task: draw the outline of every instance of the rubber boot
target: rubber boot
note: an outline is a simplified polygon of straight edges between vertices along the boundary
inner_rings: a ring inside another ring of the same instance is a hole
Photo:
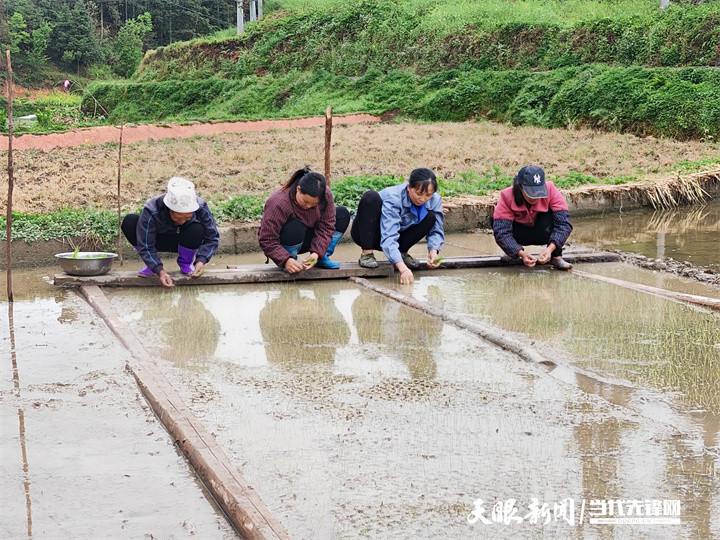
[[[297,259],[297,257],[299,250],[302,246],[302,243],[300,243],[290,246],[281,244],[281,246],[289,252],[292,257],[292,258]],[[288,271],[284,268],[282,268],[283,271]]]
[[[293,258],[297,259],[298,254],[299,250],[302,247],[302,243],[300,243],[290,246],[281,244],[282,247],[288,251]]]
[[[194,267],[193,263],[196,250],[195,249],[187,248],[179,244],[178,245],[178,252],[177,263],[180,269],[183,274],[190,274],[194,271]]]
[[[332,236],[331,242],[324,256],[320,257],[316,265],[318,267],[328,269],[336,269],[340,267],[339,263],[332,261],[329,258],[334,252],[336,246],[343,234],[343,232],[335,231]]]
[[[138,276],[143,277],[147,277],[152,275],[153,273],[146,265],[145,267],[141,269],[137,272]],[[139,251],[137,247],[138,246],[133,246],[136,251],[139,255]]]

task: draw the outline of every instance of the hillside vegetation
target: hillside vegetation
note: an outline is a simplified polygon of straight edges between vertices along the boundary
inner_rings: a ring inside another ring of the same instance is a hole
[[[381,114],[388,112],[426,121],[459,120],[479,118],[544,127],[585,127],[683,139],[716,140],[720,135],[720,2],[676,3],[661,12],[657,1],[572,1],[462,2],[458,0],[366,0],[301,2],[294,0],[267,2],[276,11],[240,36],[190,41],[148,51],[132,83],[98,83],[88,86],[82,109],[87,114],[106,114],[111,121],[204,120],[294,117],[322,114],[329,104],[339,114],[357,112]]]
[[[366,0],[298,2],[292,0],[274,2],[280,6],[306,6],[288,11],[281,10],[250,28],[244,35],[215,41],[197,40],[148,51],[139,69],[139,80],[196,79],[209,76],[240,78],[250,75],[283,74],[291,70],[325,70],[335,74],[361,76],[369,69],[409,71],[421,75],[454,68],[508,70],[543,70],[594,63],[651,66],[720,66],[720,2],[674,4],[661,13],[658,0],[626,1],[559,1],[545,0],[468,2],[457,0]]]

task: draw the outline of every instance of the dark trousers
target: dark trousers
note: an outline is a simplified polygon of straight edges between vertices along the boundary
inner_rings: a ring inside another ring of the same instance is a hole
[[[190,249],[197,249],[202,243],[204,236],[204,228],[202,224],[198,222],[194,222],[180,228],[179,232],[156,235],[155,247],[158,252],[178,252],[178,244]],[[132,246],[137,246],[137,224],[140,218],[139,214],[129,214],[124,217],[121,225],[121,229],[126,238]]]
[[[293,246],[302,242],[302,246],[297,253],[304,253],[309,251],[312,240],[315,234],[315,229],[306,226],[299,220],[292,218],[285,223],[282,228],[280,234],[280,244],[286,246]],[[343,233],[347,230],[350,219],[349,211],[344,207],[340,206],[336,208],[335,231]]]
[[[515,240],[522,245],[547,245],[550,241],[550,237],[554,229],[553,212],[549,211],[537,214],[534,227],[514,222],[512,225],[512,233]],[[555,249],[551,256],[557,257],[562,255],[562,247]]]
[[[351,236],[354,242],[364,250],[381,250],[380,244],[381,240],[380,223],[382,204],[382,200],[378,192],[372,191],[366,191],[359,202],[357,213],[351,229]],[[422,221],[400,232],[398,243],[400,252],[405,253],[427,235],[435,224],[436,218],[434,212],[428,212]]]

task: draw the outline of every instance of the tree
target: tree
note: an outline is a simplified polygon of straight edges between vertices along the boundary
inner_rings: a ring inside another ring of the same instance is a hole
[[[57,15],[57,22],[52,35],[55,44],[54,51],[55,59],[68,66],[74,66],[79,74],[82,68],[101,58],[100,46],[94,31],[94,25],[88,14],[85,4],[83,0],[77,0],[72,10],[66,5],[62,5]]]
[[[125,77],[130,77],[137,68],[144,54],[144,43],[146,38],[152,31],[153,27],[151,14],[146,12],[133,19],[128,20],[120,29],[113,44],[114,68],[119,75]]]

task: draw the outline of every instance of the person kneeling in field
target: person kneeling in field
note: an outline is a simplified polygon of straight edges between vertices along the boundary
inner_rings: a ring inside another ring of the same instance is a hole
[[[536,263],[544,264],[550,261],[554,267],[560,270],[569,270],[573,266],[562,258],[562,249],[572,230],[567,203],[562,195],[552,182],[546,182],[543,168],[530,165],[522,168],[514,178],[512,186],[502,190],[493,215],[493,231],[496,242],[507,255],[500,258],[506,262],[520,257],[526,267],[534,267]],[[528,252],[521,244],[547,245],[537,258]]]
[[[333,196],[324,176],[306,167],[295,172],[283,186],[269,197],[265,205],[258,234],[259,245],[266,257],[273,260],[277,266],[290,273],[294,273],[309,269],[316,265],[321,268],[336,269],[341,265],[329,259],[349,224],[350,216],[347,208],[335,206]],[[297,261],[297,256],[302,253],[310,253],[303,262]]]
[[[137,273],[144,277],[157,274],[163,287],[173,287],[173,280],[165,270],[157,252],[178,252],[177,263],[182,272],[196,278],[202,274],[205,266],[219,245],[219,235],[215,222],[206,202],[196,195],[194,184],[189,180],[178,177],[169,179],[166,193],[153,198],[148,201],[140,214],[127,214],[123,220],[121,228],[126,238],[135,248],[146,266]]]
[[[369,191],[364,193],[359,203],[357,213],[351,229],[351,236],[355,243],[361,247],[360,267],[373,268],[379,266],[372,251],[381,249],[389,260],[400,273],[400,283],[405,284],[414,283],[413,270],[419,268],[419,262],[408,253],[409,249],[423,238],[427,237],[428,253],[427,268],[434,269],[439,267],[438,255],[445,240],[443,226],[442,198],[437,192],[437,182],[434,172],[425,168],[419,168],[412,171],[407,182],[399,185],[386,188],[379,192]]]

